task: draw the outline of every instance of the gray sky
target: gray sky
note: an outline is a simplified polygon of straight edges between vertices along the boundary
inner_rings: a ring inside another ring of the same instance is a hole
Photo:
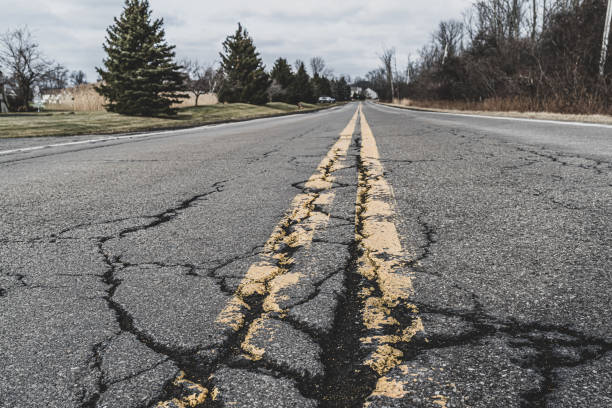
[[[366,1],[325,0],[301,1],[264,0],[252,1],[224,0],[150,0],[155,17],[164,17],[168,42],[175,44],[178,57],[196,58],[204,62],[218,61],[222,42],[227,35],[234,32],[239,20],[249,31],[268,69],[278,56],[286,57],[292,64],[297,58],[307,61],[313,56],[322,56],[336,74],[363,75],[379,65],[377,55],[385,47],[396,47],[398,54],[398,65],[403,66],[409,53],[415,54],[429,39],[439,20],[461,17],[462,12],[470,6],[472,0],[388,0]],[[120,15],[124,0],[0,0],[0,31],[27,25],[38,40],[45,55],[65,65],[71,70],[83,69],[90,81],[97,79],[94,66],[100,66],[104,55],[102,48],[106,27],[112,23],[112,17]]]

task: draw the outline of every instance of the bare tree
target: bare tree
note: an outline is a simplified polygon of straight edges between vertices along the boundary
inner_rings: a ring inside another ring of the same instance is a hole
[[[4,113],[8,112],[8,104],[6,99],[5,90],[5,82],[6,80],[1,70],[0,73],[0,113]]]
[[[29,104],[33,97],[34,86],[48,73],[51,63],[44,59],[39,49],[39,45],[33,38],[29,30],[25,27],[13,31],[9,31],[0,37],[0,65],[6,68],[8,76],[13,83],[13,90],[16,95],[16,102],[20,109],[29,110]]]
[[[82,85],[87,84],[86,74],[81,70],[77,70],[79,71],[73,71],[70,75],[70,80],[73,86],[78,86]]]
[[[215,69],[212,64],[207,66],[201,64],[196,60],[183,60],[181,63],[185,71],[186,83],[187,89],[195,95],[195,106],[198,106],[198,101],[200,96],[205,94],[218,92],[220,86],[222,81],[222,73],[219,69]]]
[[[608,45],[609,42],[610,28],[612,21],[612,0],[608,0],[607,12],[605,22],[605,26],[603,35],[601,56],[600,58],[599,73],[602,78],[605,72],[605,65],[607,57]]]
[[[67,87],[69,78],[68,74],[68,70],[62,65],[56,63],[48,68],[47,70],[41,78],[39,82],[39,87],[41,91],[45,92],[51,90],[55,90],[62,89]]]
[[[321,75],[325,72],[326,64],[323,58],[321,57],[314,57],[310,59],[310,64],[312,72],[312,76],[319,75]]]
[[[442,65],[448,57],[453,57],[458,53],[463,34],[463,23],[455,20],[450,20],[441,22],[437,31],[434,35],[434,39],[440,49],[442,56]]]
[[[390,88],[391,94],[391,102],[393,99],[395,94],[394,90],[393,75],[394,61],[396,52],[394,48],[383,49],[383,53],[379,57],[379,58],[383,64],[384,71],[385,69],[387,83]]]
[[[301,65],[303,64],[305,65],[303,61],[299,59],[296,59],[294,63],[294,68],[296,73],[299,70]]]

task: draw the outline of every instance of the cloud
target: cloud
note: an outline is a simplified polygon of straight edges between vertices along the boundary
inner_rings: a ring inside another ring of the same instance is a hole
[[[322,56],[336,74],[362,75],[378,65],[377,54],[385,47],[395,47],[398,52],[398,64],[404,63],[409,53],[415,54],[430,38],[430,34],[442,19],[461,18],[461,12],[471,5],[471,0],[381,0],[375,1],[317,0],[297,2],[274,0],[245,1],[225,0],[217,2],[196,0],[169,1],[165,0],[150,0],[154,16],[164,18],[168,42],[175,44],[178,57],[196,58],[206,62],[218,61],[221,44],[226,36],[235,31],[237,22],[243,23],[252,35],[266,66],[271,67],[275,59],[281,56],[293,61],[299,58],[306,61],[313,56]],[[104,57],[102,47],[106,29],[123,8],[123,0],[30,0],[24,3],[12,0],[0,0],[0,28],[5,29],[27,25],[35,35],[47,56],[66,65],[71,69],[83,69],[91,80],[96,79],[94,66],[100,66]]]

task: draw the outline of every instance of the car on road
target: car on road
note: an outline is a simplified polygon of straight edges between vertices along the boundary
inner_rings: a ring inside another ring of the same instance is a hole
[[[319,96],[318,102],[319,104],[330,103],[335,103],[336,101],[334,98],[326,96],[321,96],[320,98]]]

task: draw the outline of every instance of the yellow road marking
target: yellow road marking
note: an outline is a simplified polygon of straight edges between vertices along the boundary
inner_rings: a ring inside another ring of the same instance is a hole
[[[376,388],[372,394],[372,396],[382,396],[397,399],[403,398],[407,393],[404,389],[404,383],[396,380],[385,377],[381,377],[377,383]]]
[[[182,388],[185,394],[182,398],[174,398],[168,401],[160,402],[156,405],[156,408],[166,408],[170,407],[183,408],[189,408],[196,407],[205,402],[209,395],[209,390],[201,385],[186,379],[185,377],[185,373],[181,371],[178,377],[174,380],[173,385]],[[218,393],[218,389],[214,388],[210,395],[212,400],[216,400]]]
[[[289,272],[290,267],[294,261],[280,251],[284,245],[294,248],[310,246],[316,230],[325,227],[329,221],[329,214],[314,210],[316,206],[332,204],[336,195],[332,189],[335,179],[332,173],[342,168],[352,139],[359,113],[357,109],[349,123],[341,133],[337,141],[320,163],[316,171],[305,184],[305,192],[298,195],[293,199],[288,213],[275,228],[271,236],[266,243],[258,261],[250,266],[237,291],[216,319],[217,323],[227,326],[236,331],[244,326],[245,314],[249,307],[247,300],[252,295],[263,295],[263,314],[252,323],[241,346],[250,359],[260,360],[266,350],[253,346],[250,342],[253,337],[263,327],[264,319],[270,318],[272,311],[282,318],[287,312],[279,304],[285,297],[279,294],[282,290],[298,283],[302,275],[299,271]],[[292,233],[286,234],[286,228],[291,225]]]
[[[356,111],[349,123],[341,133],[338,140],[319,164],[316,171],[305,184],[305,192],[297,195],[292,201],[289,211],[275,228],[266,243],[258,261],[250,266],[235,293],[216,318],[216,322],[237,331],[244,326],[246,311],[251,308],[246,301],[250,296],[257,295],[265,296],[263,302],[264,313],[252,322],[241,346],[247,358],[259,361],[265,353],[264,349],[253,345],[251,341],[258,331],[264,327],[265,319],[270,318],[270,312],[276,312],[280,317],[287,313],[277,303],[285,298],[278,293],[283,289],[296,284],[303,275],[298,272],[289,274],[289,267],[294,262],[281,251],[282,246],[287,245],[293,248],[307,247],[311,244],[315,231],[325,226],[329,220],[329,215],[313,209],[318,205],[325,206],[333,203],[335,195],[332,189],[335,178],[332,173],[341,169],[345,160],[360,111]],[[209,395],[209,390],[199,384],[185,379],[185,373],[181,372],[174,382],[175,386],[183,388],[189,395],[158,403],[156,408],[165,408],[173,405],[180,408],[195,407],[205,401]],[[213,401],[217,399],[219,391],[215,387],[210,393],[210,397]],[[289,225],[293,230],[290,235],[285,232]]]
[[[286,299],[281,293],[286,288],[298,284],[303,275],[300,271],[289,271],[294,261],[281,250],[286,245],[293,248],[310,246],[316,230],[324,227],[329,221],[329,215],[314,209],[318,205],[331,205],[335,198],[333,172],[343,167],[358,118],[361,119],[362,144],[360,153],[362,164],[358,186],[356,224],[361,226],[356,232],[355,238],[361,251],[357,264],[358,273],[370,282],[358,293],[363,302],[362,323],[373,335],[360,339],[363,345],[372,345],[375,350],[364,363],[379,375],[375,389],[371,396],[383,396],[401,399],[406,393],[403,382],[385,376],[388,372],[402,363],[403,352],[395,346],[410,341],[423,327],[417,307],[409,302],[413,291],[412,276],[406,272],[405,255],[394,221],[395,203],[392,189],[385,179],[375,139],[360,105],[346,128],[341,132],[340,137],[305,184],[305,192],[299,194],[293,199],[289,210],[273,231],[257,261],[249,267],[237,290],[216,319],[217,323],[237,331],[244,327],[246,314],[249,309],[248,298],[255,295],[263,296],[262,304],[263,312],[249,326],[241,347],[247,357],[253,360],[262,359],[266,349],[252,345],[252,340],[272,316],[283,317],[288,313],[278,304]],[[174,383],[193,392],[186,397],[158,404],[158,407],[166,407],[171,402],[183,407],[195,406],[205,400],[209,393],[208,389],[184,379],[183,373]],[[412,317],[410,326],[403,328],[392,312],[400,307]],[[210,393],[211,398],[216,399],[219,391],[215,389]]]
[[[413,293],[412,276],[406,272],[405,256],[394,221],[395,213],[395,202],[392,189],[384,177],[384,169],[379,158],[379,153],[373,133],[360,106],[359,111],[360,115],[362,140],[361,153],[362,169],[359,176],[356,223],[361,225],[361,229],[356,231],[356,239],[362,254],[358,261],[358,271],[373,287],[364,288],[360,293],[363,304],[362,317],[363,325],[374,334],[361,339],[362,344],[375,346],[375,350],[364,363],[375,371],[379,376],[373,396],[382,395],[393,398],[400,398],[405,394],[402,383],[384,376],[392,369],[402,363],[403,352],[394,346],[400,343],[408,343],[423,327],[417,307],[409,302]],[[393,317],[393,310],[399,307],[412,316],[410,327],[402,328],[399,321]]]

